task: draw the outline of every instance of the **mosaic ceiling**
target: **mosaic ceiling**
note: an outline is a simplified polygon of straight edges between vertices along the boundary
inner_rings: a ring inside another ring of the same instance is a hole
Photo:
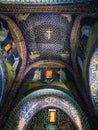
[[[27,36],[25,37],[24,37],[26,42],[27,52],[28,50],[27,56],[29,60],[28,59],[28,64],[32,63],[38,57],[42,57],[42,59],[58,59],[65,60],[68,62],[70,62],[70,48],[68,42],[69,44],[71,30],[72,26],[72,20],[71,15],[65,15],[64,17],[62,13],[62,15],[54,14],[34,14],[27,14],[27,19],[26,21],[20,20],[21,16],[17,15],[19,16],[16,15],[16,19],[18,24],[22,31],[24,36]]]
[[[5,91],[7,90],[6,99],[7,97],[7,102],[4,106],[2,119],[13,107],[10,105],[16,105],[12,102],[18,103],[16,102],[19,101],[24,97],[33,91],[42,88],[55,88],[63,91],[73,97],[78,101],[79,99],[82,103],[83,107],[87,104],[89,104],[89,101],[92,97],[92,101],[94,101],[94,109],[98,110],[98,86],[97,67],[97,60],[95,65],[92,60],[97,59],[98,61],[97,51],[93,55],[92,48],[98,36],[97,30],[98,20],[98,15],[94,13],[89,13],[89,5],[85,13],[77,13],[78,8],[77,10],[76,6],[78,5],[79,11],[84,10],[83,5],[80,9],[80,4],[75,6],[66,6],[68,8],[61,8],[64,6],[55,6],[55,13],[53,13],[53,6],[38,6],[34,6],[31,4],[29,9],[27,5],[12,5],[7,5],[6,9],[3,4],[0,9],[2,12],[7,9],[8,13],[0,13],[0,54],[4,58],[1,58],[0,65],[0,102],[4,102],[3,97]],[[29,109],[26,115],[22,113],[27,111],[28,104],[24,104],[17,106],[22,108],[14,111],[21,115],[18,117],[14,117],[18,119],[17,120],[15,126],[17,130],[18,124],[21,128],[21,121],[25,120],[23,125],[22,130],[28,125],[27,119],[32,118],[32,114],[35,110],[34,106],[36,102],[30,102]],[[43,104],[48,105],[47,103],[39,100],[39,104],[43,109]],[[82,123],[79,123],[77,119],[76,125],[77,123],[82,130]],[[78,1],[70,1],[65,1],[63,2],[70,3],[78,2]],[[57,1],[42,1],[43,3],[46,2],[60,2],[62,1]],[[92,106],[87,105],[87,110],[92,111],[88,109]],[[54,105],[54,102],[51,104],[55,106],[58,102],[59,103],[57,99],[57,101]],[[65,13],[70,8],[71,12]],[[9,104],[9,110],[5,109]],[[68,113],[70,117],[69,107],[68,106]],[[24,12],[24,8],[26,8],[27,13]],[[88,1],[81,0],[80,2],[86,2]],[[40,12],[43,7],[44,12]],[[92,8],[92,12],[94,12],[95,8]],[[72,109],[72,119],[74,113]],[[33,1],[36,3],[41,2],[39,1]],[[3,62],[5,63],[5,66],[2,66]],[[12,117],[10,121],[14,122]],[[85,84],[89,81],[89,85]],[[85,125],[85,130],[86,130],[86,127],[90,127]],[[75,114],[78,115],[80,119],[80,114]],[[33,2],[31,1],[25,1],[26,2]],[[56,106],[59,107],[60,103]],[[77,12],[73,12],[74,9]],[[5,80],[7,76],[7,81]],[[60,13],[57,11],[60,10]],[[91,62],[89,63],[90,58]],[[8,1],[11,3],[12,1]],[[25,2],[21,0],[21,2]],[[91,56],[89,55],[91,52]],[[23,116],[23,120],[21,119]],[[35,12],[31,11],[34,10]]]
[[[72,61],[74,57],[74,55],[72,55],[71,40],[72,33],[74,22],[76,18],[79,15],[75,14],[53,14],[47,13],[49,14],[37,13],[32,13],[20,14],[17,13],[13,14],[1,15],[0,21],[1,31],[0,43],[1,53],[2,54],[9,69],[9,72],[15,77],[19,75],[23,76],[22,77],[22,80],[31,82],[41,81],[47,83],[55,81],[60,81],[61,83],[65,83],[70,81],[73,82],[74,73],[72,71]],[[88,54],[87,48],[88,42],[88,41],[93,35],[94,31],[93,27],[96,22],[97,22],[97,18],[88,17],[81,20],[80,25],[80,34],[79,32],[78,34],[75,29],[74,36],[76,32],[77,34],[76,37],[79,37],[79,42],[77,52],[77,62],[78,70],[81,75],[83,74],[83,65],[85,61]],[[23,75],[21,75],[25,68],[27,68],[26,69]],[[47,82],[47,78],[49,79]],[[12,29],[15,28],[15,30]],[[20,80],[19,77],[18,80]]]

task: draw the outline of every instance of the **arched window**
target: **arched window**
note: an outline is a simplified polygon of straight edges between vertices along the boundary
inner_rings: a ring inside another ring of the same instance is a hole
[[[90,61],[89,72],[89,83],[90,89],[92,100],[96,108],[97,107],[98,109],[98,48],[96,48],[95,52],[94,52]]]

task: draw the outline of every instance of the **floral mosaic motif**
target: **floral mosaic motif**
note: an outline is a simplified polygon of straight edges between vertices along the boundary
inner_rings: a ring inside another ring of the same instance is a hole
[[[90,62],[89,73],[89,84],[91,91],[92,98],[96,107],[98,108],[98,48],[97,48],[94,53],[92,57]]]

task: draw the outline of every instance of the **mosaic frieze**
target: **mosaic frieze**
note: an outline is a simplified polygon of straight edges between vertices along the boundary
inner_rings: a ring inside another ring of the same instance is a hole
[[[67,79],[71,80],[70,76],[70,72],[68,75],[68,71],[64,71],[67,69],[61,68],[62,69],[56,68],[51,69],[37,68],[33,68],[35,69],[31,69],[30,72],[28,72],[24,79],[24,80],[33,81],[31,82],[41,81],[46,83],[50,83],[54,81],[59,81],[61,83],[65,83],[69,80]]]
[[[91,59],[89,69],[89,84],[90,88],[93,101],[96,107],[98,108],[98,48],[97,48],[94,53]]]

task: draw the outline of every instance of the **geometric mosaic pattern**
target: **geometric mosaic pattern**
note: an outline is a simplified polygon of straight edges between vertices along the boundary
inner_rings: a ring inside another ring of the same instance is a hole
[[[97,48],[94,53],[92,57],[90,62],[89,73],[89,84],[91,92],[92,99],[95,106],[98,108],[98,48]]]
[[[34,127],[34,130],[37,129],[43,130],[41,129],[46,130],[46,129],[49,124],[49,123],[48,119],[49,121],[48,117],[49,119],[48,115],[49,109],[55,109],[56,111],[56,121],[55,125],[58,126],[56,127],[60,129],[61,125],[62,125],[66,127],[70,130],[75,130],[75,127],[70,119],[67,115],[67,114],[60,110],[60,109],[49,107],[47,107],[47,108],[40,111],[34,116],[30,122],[30,123],[27,128],[29,129],[27,130],[32,130]],[[69,125],[66,125],[67,124]]]
[[[27,51],[28,64],[30,64],[35,61],[33,60],[44,59],[50,59],[63,60],[67,60],[65,61],[71,64],[70,57],[70,47],[69,43],[71,30],[72,26],[73,18],[71,15],[55,14],[41,14],[43,13],[37,14],[32,14],[34,13],[26,15],[28,16],[26,20],[24,21],[20,21],[20,15],[15,15],[16,20],[18,25],[21,30],[25,40]]]

